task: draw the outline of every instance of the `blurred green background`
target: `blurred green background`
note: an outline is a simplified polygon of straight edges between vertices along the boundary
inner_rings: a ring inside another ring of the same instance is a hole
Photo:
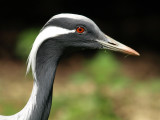
[[[160,48],[158,47],[159,43],[159,23],[160,17],[157,11],[156,3],[152,3],[134,2],[130,3],[109,1],[106,8],[101,2],[95,3],[91,6],[87,6],[87,3],[83,4],[83,8],[81,5],[77,7],[77,3],[74,3],[72,0],[68,2],[64,1],[47,1],[39,1],[39,5],[35,2],[23,4],[18,4],[14,5],[10,3],[7,10],[5,6],[9,4],[3,2],[1,9],[6,12],[2,13],[0,33],[0,114],[5,115],[11,115],[16,113],[21,110],[28,101],[32,88],[33,82],[31,74],[30,74],[25,77],[26,67],[26,60],[30,51],[33,42],[45,22],[53,15],[63,12],[68,12],[82,14],[92,18],[100,27],[104,32],[112,37],[114,37],[119,41],[136,49],[141,55],[140,57],[128,56],[118,53],[107,51],[92,51],[88,50],[76,53],[61,60],[58,67],[54,85],[52,109],[49,120],[86,120],[90,119],[95,120],[160,120],[160,56],[159,54]],[[101,6],[97,11],[96,6],[97,6]],[[28,9],[27,5],[30,6]]]

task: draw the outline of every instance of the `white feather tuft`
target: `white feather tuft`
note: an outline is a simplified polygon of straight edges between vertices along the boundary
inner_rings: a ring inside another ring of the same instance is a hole
[[[35,72],[36,64],[36,55],[39,48],[42,43],[49,38],[53,38],[58,36],[61,35],[66,34],[73,33],[76,31],[74,30],[69,30],[64,28],[53,26],[49,26],[51,27],[47,27],[42,30],[37,37],[34,42],[32,46],[32,48],[27,61],[28,63],[27,68],[27,72],[25,73],[28,73],[31,67],[32,71],[32,73],[35,80],[36,78],[36,70]]]

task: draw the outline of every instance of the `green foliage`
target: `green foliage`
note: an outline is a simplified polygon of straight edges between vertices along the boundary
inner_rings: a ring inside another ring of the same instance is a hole
[[[120,120],[115,114],[113,111],[113,108],[111,100],[105,96],[97,92],[97,93],[95,92],[94,94],[86,95],[77,95],[70,97],[72,96],[67,96],[61,95],[63,96],[54,97],[52,110],[51,114],[53,117],[54,118],[60,120],[86,120],[90,119],[95,120]],[[60,115],[57,114],[61,113],[60,114]]]
[[[86,66],[86,70],[87,72],[92,78],[96,84],[103,84],[111,81],[108,80],[112,79],[112,80],[119,74],[118,70],[119,72],[119,64],[116,60],[112,54],[108,54],[101,52],[94,58],[92,59],[94,60],[88,61],[87,60]]]
[[[149,93],[149,92],[153,94],[154,93],[155,94],[159,94],[160,88],[160,78],[153,78],[151,79],[144,81],[146,82],[142,81],[141,81],[135,84],[134,86],[134,90],[138,92],[140,91],[144,91]]]
[[[29,28],[31,29],[24,30],[19,36],[16,47],[15,53],[17,56],[18,57],[23,60],[26,60],[32,47],[32,45],[35,39],[39,32],[39,29],[33,28]]]
[[[124,76],[120,71],[120,64],[112,54],[107,53],[107,54],[103,52],[99,52],[92,60],[86,61],[84,66],[85,66],[84,70],[77,73],[72,76],[72,78],[73,82],[80,83],[82,83],[90,80],[92,82],[96,84],[97,86],[106,85],[112,89],[117,90],[122,89],[127,86],[130,82],[130,79]]]
[[[128,85],[129,80],[123,76],[119,73],[119,69],[120,65],[113,55],[100,52],[101,53],[97,54],[93,60],[89,60],[84,63],[85,68],[82,71],[78,72],[71,76],[71,84],[74,84],[74,86],[77,86],[77,91],[84,91],[81,89],[79,89],[79,86],[83,86],[87,84],[88,82],[93,84],[95,88],[96,89],[92,92],[88,94],[82,94],[84,93],[78,94],[73,94],[73,93],[65,95],[63,94],[59,96],[54,97],[51,118],[53,117],[54,119],[61,120],[89,120],[87,119],[96,120],[120,120],[120,117],[116,115],[115,111],[114,113],[114,108],[112,100],[107,95],[102,92],[105,87],[107,87],[112,90],[120,90],[126,86]],[[91,89],[89,87],[85,89]]]
[[[0,104],[1,104],[3,109],[3,113],[0,114],[7,115],[11,115],[16,113],[17,111],[17,110],[13,103],[8,103],[8,101],[2,102],[4,101],[0,100]]]
[[[86,72],[81,71],[83,72],[78,72],[72,75],[71,78],[73,83],[76,84],[82,84],[89,80],[90,79],[88,75],[87,76]]]

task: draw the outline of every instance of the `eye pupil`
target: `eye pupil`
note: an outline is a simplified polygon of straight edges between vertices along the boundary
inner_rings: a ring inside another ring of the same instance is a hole
[[[82,33],[86,30],[82,27],[77,27],[76,31],[79,33]]]

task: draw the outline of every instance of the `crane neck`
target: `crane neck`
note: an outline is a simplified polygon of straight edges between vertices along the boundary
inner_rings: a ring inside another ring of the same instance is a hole
[[[52,101],[52,96],[53,86],[56,70],[58,62],[62,54],[63,50],[61,46],[56,41],[56,40],[51,39],[53,40],[48,40],[41,45],[37,53],[36,60],[36,80],[35,78],[31,96],[27,104],[22,111],[21,114],[25,114],[24,116],[27,116],[27,119],[22,119],[25,120],[48,120],[49,115],[51,107]],[[26,114],[27,112],[29,114]],[[24,115],[20,115],[22,116]]]
[[[52,96],[53,86],[56,70],[58,63],[59,60],[63,52],[63,46],[58,42],[57,41],[59,40],[48,39],[40,46],[37,52],[36,59],[36,79],[34,79],[34,82],[32,92],[28,102],[24,108],[21,111],[14,115],[8,116],[1,116],[0,114],[0,120],[48,120],[48,119],[50,112],[52,101]]]

